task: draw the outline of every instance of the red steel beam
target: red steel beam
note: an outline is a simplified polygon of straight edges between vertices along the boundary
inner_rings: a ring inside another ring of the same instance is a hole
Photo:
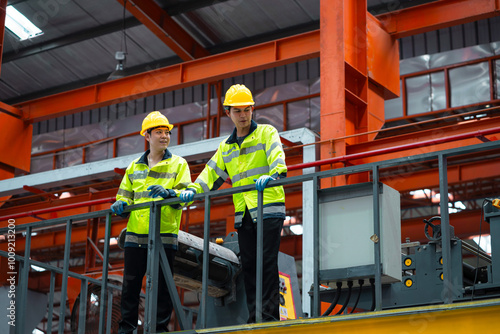
[[[15,106],[19,108],[26,114],[26,118],[34,122],[124,102],[199,84],[221,80],[228,77],[245,74],[312,58],[319,57],[320,53],[320,32],[317,30],[301,34],[232,51],[158,69],[57,94],[21,103]]]
[[[0,112],[2,112],[15,117],[18,118],[23,118],[24,116],[23,112],[19,109],[15,107],[9,105],[2,102],[0,102]]]
[[[304,163],[288,167],[288,170],[293,170],[326,165],[360,159],[407,150],[414,149],[422,149],[422,147],[432,147],[439,144],[468,139],[500,132],[500,127],[494,127],[496,128],[482,130],[478,130],[474,132],[463,133],[447,137],[439,137],[424,141],[403,144],[401,145],[395,145],[393,139],[393,146],[367,151],[362,151],[332,158],[320,160],[314,162]],[[406,152],[403,156],[409,156]]]
[[[379,15],[377,17],[385,28],[387,32],[396,38],[401,38],[462,24],[492,17],[500,15],[499,0],[441,0],[401,10]]]
[[[357,154],[364,154],[368,151],[389,149],[391,150],[379,153],[385,155],[376,159],[376,161],[385,160],[437,151],[480,143],[479,136],[484,135],[491,135],[500,132],[500,116],[476,121],[465,122],[461,124],[426,130],[377,140],[370,142],[355,144],[348,147],[347,152],[349,156],[354,155],[352,161]],[[363,163],[373,162],[373,159],[364,159]]]
[[[152,0],[142,0],[138,1],[130,0],[116,0],[122,5],[126,4],[126,9],[131,13],[144,25],[150,30],[172,50],[183,60],[187,61],[207,56],[211,54],[190,35],[160,7],[157,3]]]
[[[447,170],[448,180],[448,184],[464,183],[484,179],[496,177],[499,175],[498,168],[500,164],[500,159],[488,159],[480,162],[468,163],[450,166],[449,165]],[[385,177],[381,177],[381,182],[401,192],[429,188],[435,188],[439,187],[439,173],[437,169],[431,169],[433,170],[413,171],[409,171],[406,173],[399,174],[395,173]]]

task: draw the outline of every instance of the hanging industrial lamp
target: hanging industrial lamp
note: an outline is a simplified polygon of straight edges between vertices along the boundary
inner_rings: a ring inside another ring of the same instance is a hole
[[[125,64],[127,52],[126,36],[125,21],[125,16],[127,0],[125,0],[123,6],[123,20],[121,48],[122,51],[117,51],[115,54],[115,59],[117,62],[115,70],[108,76],[107,80],[112,80],[122,78],[126,76],[125,68]]]

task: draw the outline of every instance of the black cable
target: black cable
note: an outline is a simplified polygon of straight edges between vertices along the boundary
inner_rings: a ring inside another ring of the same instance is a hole
[[[373,311],[375,308],[375,280],[374,278],[370,278],[370,280],[369,280],[371,285],[372,291],[372,302],[371,309],[369,310]]]
[[[355,302],[351,311],[350,310],[350,314],[352,314],[356,308],[360,299],[360,297],[362,292],[362,288],[365,280],[361,279],[359,281],[358,279],[359,289],[359,290],[357,298]]]
[[[336,314],[337,315],[339,315],[343,313],[348,304],[350,300],[352,289],[353,283],[352,281],[348,281],[347,283],[348,289],[348,293],[345,301],[341,308]]]
[[[127,53],[127,45],[126,38],[127,40],[126,29],[126,10],[127,0],[124,0],[123,9],[123,14],[122,31],[123,35],[122,44],[122,49],[126,55]]]
[[[337,304],[340,297],[341,292],[342,282],[337,282],[336,285],[337,287],[336,294],[330,305],[326,311],[321,315],[323,316],[329,316],[332,311]]]
[[[481,215],[480,220],[479,235],[477,245],[477,253],[479,254],[480,251],[480,245],[482,234],[482,223],[484,219],[484,208],[485,206],[488,202],[485,198],[481,206]],[[477,283],[477,279],[479,268],[479,255],[478,255],[477,254],[476,267],[472,288],[471,295],[471,301],[473,301],[475,289],[475,287]]]

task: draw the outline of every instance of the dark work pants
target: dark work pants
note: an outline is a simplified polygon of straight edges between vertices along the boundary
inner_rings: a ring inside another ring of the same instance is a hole
[[[138,311],[143,278],[147,269],[147,259],[148,253],[147,248],[142,248],[126,247],[124,258],[124,270],[121,300],[121,314],[122,318],[119,324],[119,333],[131,333],[137,327],[138,319]],[[157,305],[157,318],[156,331],[166,331],[171,317],[173,306],[164,277],[163,272],[160,265],[159,270]],[[175,255],[175,250],[165,248],[166,255],[169,263],[169,266],[173,274],[173,263]]]
[[[280,319],[279,310],[279,287],[278,256],[283,219],[279,218],[269,218],[263,220],[263,274],[262,297],[262,315],[263,321],[272,321]],[[247,323],[254,323],[256,319],[256,294],[257,228],[257,224],[253,222],[247,209],[243,219],[242,225],[238,230],[238,239],[242,264],[249,317]]]

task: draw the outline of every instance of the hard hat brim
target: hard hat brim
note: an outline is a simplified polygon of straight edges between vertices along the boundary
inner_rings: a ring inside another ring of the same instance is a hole
[[[164,127],[169,129],[170,132],[172,130],[174,126],[173,124],[168,124],[170,125],[164,125],[152,127],[147,129],[143,129],[140,133],[141,136],[145,136],[145,134],[149,129],[154,128],[160,128]]]
[[[240,103],[233,103],[225,105],[223,106],[230,106],[228,107],[235,106],[251,106],[255,105],[255,102],[244,102]]]

